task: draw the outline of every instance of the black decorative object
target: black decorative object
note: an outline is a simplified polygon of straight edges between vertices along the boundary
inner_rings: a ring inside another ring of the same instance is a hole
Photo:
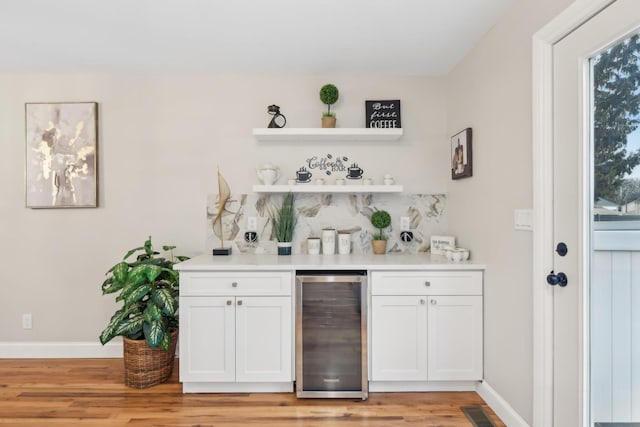
[[[349,179],[361,179],[363,175],[364,171],[363,169],[359,167],[357,163],[353,163],[350,167],[347,168],[347,174],[346,178]]]
[[[451,137],[451,176],[453,180],[472,176],[472,128],[467,128]]]
[[[313,174],[304,167],[302,167],[297,171],[296,172],[296,181],[299,183],[305,183],[310,182],[312,175]]]
[[[212,254],[216,256],[221,255],[226,256],[231,255],[232,251],[231,247],[226,247],[228,248],[215,248],[212,250]]]
[[[271,120],[268,125],[268,128],[283,128],[286,124],[286,117],[280,113],[280,107],[275,104],[268,106],[268,113],[273,116]]]
[[[410,242],[414,240],[413,232],[409,231],[403,231],[400,233],[400,237],[403,242]]]
[[[371,101],[365,101],[366,121],[366,128],[402,128],[401,123],[400,100],[387,100],[385,101],[373,100]]]

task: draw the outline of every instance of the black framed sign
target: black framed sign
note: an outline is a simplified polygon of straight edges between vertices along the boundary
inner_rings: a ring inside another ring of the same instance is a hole
[[[402,128],[401,123],[400,100],[365,100],[366,122],[366,128]]]
[[[453,180],[467,177],[471,177],[473,172],[472,168],[473,164],[472,159],[472,128],[466,128],[451,137],[450,147],[451,149],[451,176]]]

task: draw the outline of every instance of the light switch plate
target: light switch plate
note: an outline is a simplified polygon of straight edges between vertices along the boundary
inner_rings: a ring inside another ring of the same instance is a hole
[[[247,218],[247,231],[257,231],[257,217],[251,216]]]
[[[400,231],[409,231],[410,229],[410,218],[406,216],[404,216],[400,218]]]
[[[532,209],[514,209],[514,228],[517,230],[528,231],[532,231],[533,227],[533,214]]]

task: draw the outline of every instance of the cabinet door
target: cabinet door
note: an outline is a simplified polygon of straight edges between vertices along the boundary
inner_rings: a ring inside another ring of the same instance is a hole
[[[429,296],[428,303],[428,381],[447,380],[481,380],[483,375],[482,300],[482,296]]]
[[[235,381],[235,334],[234,297],[186,297],[180,299],[180,381],[199,381],[203,382],[216,381]]]
[[[423,381],[427,379],[427,315],[426,296],[372,296],[371,342],[371,380],[378,381]]]
[[[292,381],[292,320],[291,297],[236,297],[236,382],[263,382]]]

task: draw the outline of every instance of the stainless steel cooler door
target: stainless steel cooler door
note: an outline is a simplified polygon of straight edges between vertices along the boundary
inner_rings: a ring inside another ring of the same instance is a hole
[[[354,275],[339,276],[324,275],[296,276],[297,307],[296,320],[297,325],[296,352],[296,384],[298,397],[360,397],[366,400],[368,393],[366,339],[366,276]]]

